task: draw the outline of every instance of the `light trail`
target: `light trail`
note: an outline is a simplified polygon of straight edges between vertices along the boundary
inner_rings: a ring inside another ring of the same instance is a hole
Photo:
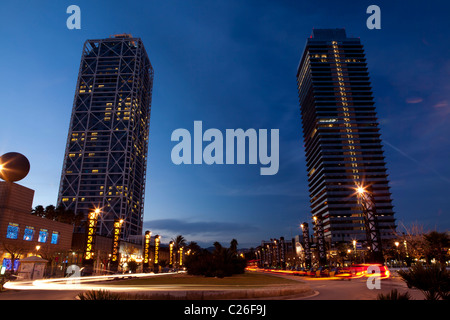
[[[162,286],[156,286],[152,287],[148,286],[134,286],[112,285],[93,284],[92,282],[107,281],[109,280],[129,278],[133,279],[140,278],[146,278],[158,276],[178,274],[180,272],[171,272],[169,273],[151,274],[147,273],[127,274],[121,274],[97,276],[71,277],[48,279],[44,279],[29,281],[10,281],[4,284],[4,288],[16,290],[99,290],[122,291],[131,291],[135,290],[144,291],[160,290]]]
[[[385,267],[385,272],[375,273],[368,273],[367,269],[370,264],[364,264],[363,267],[355,268],[357,267],[349,267],[347,271],[338,273],[333,276],[317,276],[315,271],[311,272],[301,271],[283,270],[271,269],[264,269],[253,267],[247,267],[246,270],[266,273],[281,274],[289,274],[303,276],[308,280],[327,280],[350,279],[356,279],[366,277],[378,277],[381,279],[386,279],[390,277],[390,271]]]

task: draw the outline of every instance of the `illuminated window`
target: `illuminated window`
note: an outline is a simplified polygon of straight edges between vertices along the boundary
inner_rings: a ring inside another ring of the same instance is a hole
[[[55,231],[52,232],[51,240],[51,244],[58,244],[59,237],[59,233]]]
[[[62,201],[65,202],[69,201],[69,198],[63,198]]]
[[[28,226],[27,225],[24,231],[24,235],[23,240],[28,241],[32,241],[34,236],[34,227]]]
[[[48,235],[48,230],[46,229],[40,229],[39,233],[38,242],[45,243],[47,241]]]
[[[98,169],[94,169],[93,171],[92,169],[92,173],[98,173]]]
[[[16,223],[9,223],[7,229],[7,231],[6,238],[11,239],[18,239],[19,227],[20,226]]]

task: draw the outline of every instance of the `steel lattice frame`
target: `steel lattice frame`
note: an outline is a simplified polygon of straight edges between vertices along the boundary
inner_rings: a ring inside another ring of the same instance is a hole
[[[310,268],[311,266],[311,253],[309,237],[309,227],[308,223],[304,222],[301,226],[302,226],[303,238],[303,243],[305,255],[305,266],[306,268]]]
[[[324,233],[322,219],[321,217],[314,216],[315,229],[317,240],[318,249],[319,263],[320,266],[325,266],[327,262],[326,255],[326,251]]]
[[[84,255],[84,264],[92,264],[93,262],[93,258],[95,241],[97,226],[97,213],[93,211],[89,213],[87,221],[86,238],[85,250]]]
[[[87,40],[84,44],[70,124],[57,204],[63,204],[66,209],[84,213],[86,218],[89,211],[95,208],[101,208],[98,226],[98,233],[105,236],[112,236],[114,219],[125,219],[122,236],[125,240],[130,236],[142,234],[149,127],[153,80],[153,70],[141,39],[125,35],[97,40]],[[83,232],[81,227],[74,232]]]
[[[367,191],[357,193],[358,202],[362,209],[364,217],[367,240],[370,250],[372,257],[372,262],[376,262],[383,263],[384,261],[380,234],[377,221],[377,216],[375,202],[372,193]]]
[[[111,253],[110,266],[110,270],[113,271],[117,271],[118,266],[120,257],[120,240],[122,225],[122,220],[115,220],[113,226],[113,237]]]
[[[150,254],[150,247],[151,235],[151,231],[146,231],[145,234],[144,238],[143,257],[143,266],[144,272],[147,272],[149,268]]]

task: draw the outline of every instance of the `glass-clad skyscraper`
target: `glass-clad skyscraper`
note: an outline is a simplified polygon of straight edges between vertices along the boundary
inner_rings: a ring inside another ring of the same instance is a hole
[[[114,219],[124,219],[122,235],[123,239],[142,234],[144,200],[150,116],[153,80],[153,69],[141,39],[124,34],[104,39],[88,40],[84,44],[75,95],[58,197],[58,204],[63,204],[65,208],[84,213],[86,218],[88,213],[96,208],[100,208],[96,233],[106,236],[112,236]],[[74,232],[84,232],[81,227]]]
[[[365,223],[362,210],[355,191],[356,186],[360,185],[373,195],[376,207],[376,215],[381,239],[388,239],[392,237],[395,226],[394,214],[377,118],[369,75],[364,50],[359,38],[348,38],[344,29],[314,29],[311,36],[307,41],[297,72],[297,79],[302,121],[312,215],[322,222],[324,237],[329,242],[360,240],[366,240]]]

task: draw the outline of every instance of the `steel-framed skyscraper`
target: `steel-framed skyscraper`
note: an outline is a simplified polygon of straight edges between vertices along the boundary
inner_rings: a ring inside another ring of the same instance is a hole
[[[113,237],[114,221],[118,219],[124,219],[122,239],[127,239],[131,236],[142,234],[149,128],[153,81],[153,69],[141,39],[125,34],[104,39],[88,40],[84,43],[66,148],[58,198],[58,204],[62,204],[65,208],[84,213],[86,218],[90,211],[100,207],[96,234]],[[85,232],[80,226],[75,232]]]
[[[297,79],[302,121],[312,215],[321,221],[325,237],[328,242],[366,240],[364,213],[357,197],[356,186],[364,186],[372,193],[375,203],[379,232],[382,239],[392,238],[395,227],[394,214],[382,147],[372,91],[364,50],[359,38],[348,38],[344,29],[314,29],[311,36],[307,41],[297,72]]]

